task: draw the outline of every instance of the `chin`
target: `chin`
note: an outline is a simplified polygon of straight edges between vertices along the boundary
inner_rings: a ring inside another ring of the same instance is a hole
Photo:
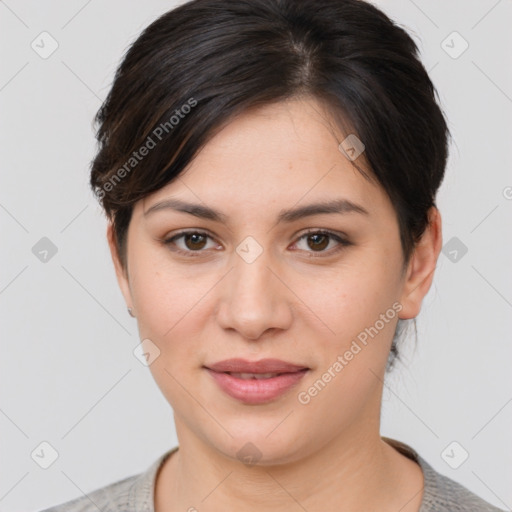
[[[237,427],[240,432],[233,431],[226,423],[226,427],[233,437],[224,436],[221,440],[211,440],[212,447],[228,457],[248,465],[270,466],[291,463],[303,457],[308,445],[312,446],[310,442],[301,435],[301,429],[291,433],[289,427],[285,432],[284,428],[277,436],[277,431],[271,432],[280,422],[259,422],[257,426],[246,423],[245,428],[241,421]],[[271,428],[266,428],[271,424]]]

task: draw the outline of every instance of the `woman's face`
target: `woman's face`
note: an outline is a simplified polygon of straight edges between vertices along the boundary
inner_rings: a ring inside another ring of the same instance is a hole
[[[397,319],[415,317],[431,280],[421,283],[423,260],[410,265],[404,274],[398,223],[392,204],[381,187],[364,179],[337,145],[345,138],[333,132],[321,104],[312,99],[283,102],[245,113],[227,125],[209,142],[177,180],[136,204],[128,231],[127,252],[128,277],[117,267],[120,284],[127,302],[136,315],[141,338],[151,350],[150,370],[174,412],[179,441],[193,440],[227,456],[240,459],[242,454],[260,458],[260,464],[292,461],[317,452],[340,437],[366,436],[378,428],[382,379]],[[252,362],[271,357],[307,370],[264,380],[246,379],[208,370],[216,363],[236,357]],[[330,212],[307,214],[312,205],[340,202]],[[190,204],[189,214],[164,203],[170,200]],[[355,161],[363,165],[363,155]],[[185,230],[192,234],[179,236]]]

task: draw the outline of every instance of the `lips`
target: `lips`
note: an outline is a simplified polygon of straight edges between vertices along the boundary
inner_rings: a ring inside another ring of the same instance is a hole
[[[264,359],[252,362],[241,358],[234,358],[207,365],[205,367],[217,372],[247,374],[273,374],[292,373],[307,369],[305,366],[291,363],[276,359]]]
[[[308,371],[307,367],[275,359],[265,359],[253,362],[242,359],[230,359],[205,366],[205,368],[222,391],[230,397],[249,405],[255,405],[267,403],[276,399],[284,394],[298,383]]]
[[[261,373],[263,374],[255,373],[242,373],[228,372],[224,372],[232,376],[237,378],[246,380],[249,379],[255,379],[259,380],[271,378],[276,377],[283,374],[284,373]]]

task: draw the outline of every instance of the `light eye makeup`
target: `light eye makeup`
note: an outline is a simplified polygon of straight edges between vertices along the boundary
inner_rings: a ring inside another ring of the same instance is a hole
[[[291,249],[294,251],[298,250],[308,253],[310,257],[325,257],[334,255],[352,244],[343,233],[338,233],[323,229],[310,229],[300,235],[292,245],[299,248]],[[213,244],[208,247],[207,239],[215,240],[208,232],[200,230],[185,230],[163,239],[160,241],[171,251],[179,255],[196,258],[203,256],[210,251],[219,251],[218,245]],[[298,247],[301,243],[302,247]]]

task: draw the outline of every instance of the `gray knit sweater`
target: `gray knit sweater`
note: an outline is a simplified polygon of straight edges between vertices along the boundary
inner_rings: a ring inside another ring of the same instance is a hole
[[[175,447],[157,459],[145,472],[129,477],[96,490],[88,494],[54,507],[41,512],[108,512],[154,512],[154,489],[157,472],[167,457],[176,451],[179,447]],[[438,473],[409,446],[399,442],[385,438],[388,443],[392,445],[403,454],[416,461],[420,466],[424,475],[424,482],[423,497],[420,512],[504,512],[489,504],[458,483]]]

